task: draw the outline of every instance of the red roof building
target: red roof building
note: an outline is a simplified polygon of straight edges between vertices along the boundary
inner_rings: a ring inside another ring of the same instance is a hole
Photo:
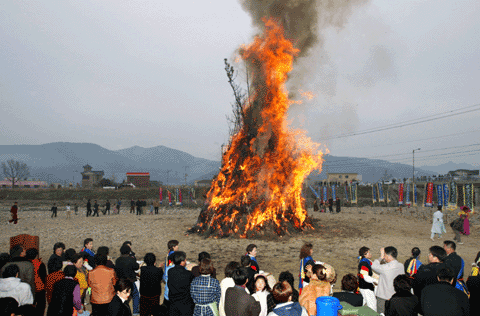
[[[150,175],[147,171],[146,173],[140,172],[133,172],[131,173],[126,173],[127,181],[127,183],[131,183],[135,185],[137,187],[149,187],[150,185]]]

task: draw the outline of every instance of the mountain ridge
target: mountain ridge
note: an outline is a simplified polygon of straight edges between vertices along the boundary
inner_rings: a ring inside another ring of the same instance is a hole
[[[0,162],[12,159],[23,161],[30,167],[31,177],[53,182],[81,182],[81,174],[84,165],[88,164],[92,166],[93,170],[103,170],[106,178],[115,177],[117,181],[123,180],[128,172],[149,172],[152,180],[160,181],[166,184],[185,184],[185,173],[187,173],[187,183],[192,183],[196,180],[210,179],[219,172],[220,162],[197,157],[182,151],[161,145],[145,148],[137,145],[122,149],[110,150],[93,143],[52,142],[40,145],[0,145]],[[325,155],[322,172],[315,171],[310,174],[309,178],[313,180],[322,180],[326,178],[328,172],[357,173],[362,175],[362,182],[372,182],[379,181],[386,174],[399,179],[412,177],[412,166],[403,164],[374,159]],[[457,164],[450,162],[439,166],[415,167],[416,177],[446,173],[447,171],[459,169],[475,169],[469,164]]]

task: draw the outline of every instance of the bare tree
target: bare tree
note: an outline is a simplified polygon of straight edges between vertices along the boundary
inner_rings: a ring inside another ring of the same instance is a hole
[[[229,123],[229,132],[230,136],[237,134],[243,126],[244,122],[244,109],[247,103],[247,95],[239,85],[235,81],[237,74],[233,66],[229,62],[225,57],[224,61],[225,65],[225,69],[228,79],[228,81],[233,91],[235,101],[232,105],[232,116],[226,116]],[[248,84],[248,78],[247,80],[247,86]]]
[[[30,172],[28,167],[25,163],[11,159],[6,162],[2,162],[2,168],[4,176],[10,181],[12,182],[12,189],[18,181],[29,176]]]

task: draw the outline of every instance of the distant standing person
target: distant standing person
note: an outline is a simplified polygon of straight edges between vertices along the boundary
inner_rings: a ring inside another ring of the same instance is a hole
[[[136,215],[141,215],[142,209],[141,210],[142,204],[142,200],[141,202],[139,198],[136,203],[137,210]]]
[[[333,198],[329,198],[328,202],[329,212],[332,213],[333,213]]]
[[[433,215],[433,219],[431,231],[431,240],[434,241],[435,234],[437,234],[439,239],[440,237],[441,239],[442,234],[447,232],[446,231],[445,226],[443,220],[442,206],[438,205],[438,209]]]
[[[54,203],[51,209],[52,214],[51,217],[51,218],[56,217],[57,217],[57,208],[56,203]]]
[[[9,223],[12,223],[17,224],[18,220],[18,214],[17,216],[18,210],[18,202],[14,202],[14,204],[11,208],[11,212],[12,218],[13,219],[9,220]]]
[[[110,211],[111,205],[109,200],[106,200],[105,211],[106,214],[108,211],[108,215],[110,215]]]
[[[66,218],[69,219],[71,218],[71,210],[69,202],[66,207]]]
[[[78,213],[78,205],[76,202],[74,205],[74,210],[76,216]]]
[[[91,205],[91,201],[92,200],[88,199],[86,207],[87,209],[86,217],[90,216],[92,212]]]
[[[133,197],[130,203],[131,204],[130,213],[135,213],[135,207],[136,205],[134,200]]]
[[[117,201],[117,209],[118,215],[120,212],[121,205],[122,203],[120,199],[119,198]]]
[[[340,198],[337,198],[336,201],[336,213],[340,213],[341,209],[341,202]]]
[[[94,217],[96,213],[97,217],[99,217],[99,212],[98,214],[99,208],[99,203],[98,205],[97,200],[95,200],[94,203],[93,213],[92,216]]]

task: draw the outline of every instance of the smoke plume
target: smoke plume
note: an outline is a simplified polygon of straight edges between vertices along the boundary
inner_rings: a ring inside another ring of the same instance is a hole
[[[342,27],[354,8],[369,1],[367,0],[241,0],[242,7],[251,15],[254,26],[263,31],[264,25],[263,18],[273,18],[283,25],[286,38],[292,41],[295,47],[301,51],[298,57],[307,56],[316,44],[321,43],[320,34],[321,30],[328,27]]]

